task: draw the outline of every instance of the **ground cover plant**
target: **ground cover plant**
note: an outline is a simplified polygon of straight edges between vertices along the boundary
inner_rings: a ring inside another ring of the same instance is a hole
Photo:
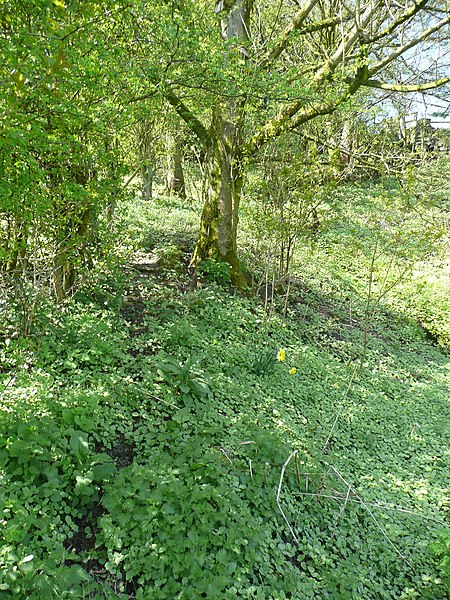
[[[444,238],[417,224],[438,210],[433,203],[420,214],[403,206],[407,194],[386,180],[378,185],[340,188],[323,209],[328,225],[296,248],[289,284],[267,302],[239,295],[229,287],[226,265],[212,262],[200,267],[194,288],[187,268],[200,213],[194,204],[161,197],[144,206],[135,200],[119,209],[122,246],[113,265],[99,265],[90,282],[71,300],[57,305],[39,302],[25,335],[16,335],[21,309],[6,305],[0,352],[1,415],[0,420],[0,598],[239,598],[444,599],[450,596],[449,544],[450,382],[447,299],[443,266]],[[243,248],[263,252],[251,246],[251,218],[242,226]],[[425,257],[412,237],[418,235],[429,252]],[[374,225],[385,218],[384,238]],[[243,216],[252,210],[250,195]]]

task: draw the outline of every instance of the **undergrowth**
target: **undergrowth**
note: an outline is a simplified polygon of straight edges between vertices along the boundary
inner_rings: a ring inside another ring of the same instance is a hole
[[[197,288],[191,291],[185,267],[195,221],[191,207],[179,208],[163,222],[170,202],[162,199],[139,216],[134,206],[124,212],[127,268],[107,272],[70,302],[59,306],[40,304],[26,338],[14,335],[11,328],[2,332],[0,356],[1,379],[0,456],[0,598],[161,598],[444,599],[449,597],[448,559],[450,364],[445,344],[444,298],[434,306],[437,331],[428,336],[418,321],[421,305],[428,315],[431,307],[409,289],[418,282],[405,278],[397,295],[370,303],[370,320],[366,319],[368,303],[363,282],[371,254],[362,247],[355,254],[354,272],[346,269],[345,254],[351,227],[329,229],[314,249],[324,259],[313,280],[310,256],[298,270],[286,298],[275,298],[269,314],[258,300],[239,297],[212,280],[219,267],[208,265]],[[133,262],[130,252],[139,248],[148,258]],[[186,229],[181,215],[188,214],[192,228]],[[325,254],[335,269],[326,271]]]

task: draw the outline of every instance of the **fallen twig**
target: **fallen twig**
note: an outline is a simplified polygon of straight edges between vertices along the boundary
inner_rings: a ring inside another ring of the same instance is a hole
[[[293,538],[296,544],[300,543],[299,542],[285,514],[282,508],[279,500],[281,492],[284,475],[286,469],[289,463],[292,459],[294,457],[298,454],[298,450],[294,450],[283,465],[282,468],[276,498],[276,502],[279,510],[288,527]]]
[[[389,544],[395,551],[406,563],[413,571],[414,569],[411,564],[407,559],[397,547],[391,540],[386,533],[379,523],[375,516],[363,499],[358,495],[352,487],[350,483],[348,483],[335,467],[331,466],[332,469],[338,477],[348,488],[360,501],[361,505],[365,508],[378,528]]]

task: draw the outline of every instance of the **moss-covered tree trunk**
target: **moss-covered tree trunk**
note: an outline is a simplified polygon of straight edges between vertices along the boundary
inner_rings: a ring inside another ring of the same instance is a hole
[[[207,154],[205,168],[204,197],[204,206],[201,218],[200,229],[194,254],[193,262],[197,263],[202,260],[211,258],[228,263],[231,267],[231,281],[240,288],[245,288],[247,284],[239,265],[237,250],[237,234],[239,207],[243,180],[242,162],[239,150],[231,146],[224,133],[230,129],[222,122],[217,137],[212,138]]]
[[[141,164],[141,180],[142,198],[146,201],[151,201],[153,197],[154,166],[152,158],[149,158]]]
[[[206,156],[204,191],[204,205],[199,234],[194,255],[194,262],[208,258],[215,258],[231,265],[231,279],[233,284],[242,289],[248,286],[239,264],[237,250],[237,234],[239,207],[243,181],[243,163],[242,159],[243,131],[245,116],[245,98],[229,93],[216,106],[213,112],[212,123],[209,131]],[[227,2],[217,2],[216,7],[217,12],[221,12],[221,31],[223,39],[233,44],[233,60],[239,62],[244,73],[248,55],[246,48],[250,26],[250,16],[254,0],[231,0]]]

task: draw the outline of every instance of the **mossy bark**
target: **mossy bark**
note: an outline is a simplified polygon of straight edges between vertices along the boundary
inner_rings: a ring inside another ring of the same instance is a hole
[[[249,286],[239,265],[237,250],[237,238],[238,216],[243,180],[243,133],[245,117],[245,98],[241,95],[222,97],[214,108],[211,125],[209,131],[198,131],[203,140],[206,151],[204,206],[198,238],[193,259],[194,264],[208,258],[214,258],[227,263],[231,266],[231,281],[237,288],[244,289]],[[231,0],[216,5],[216,9],[221,17],[221,30],[222,38],[230,43],[233,48],[231,54],[234,66],[239,60],[244,78],[248,57],[247,46],[253,0]]]
[[[245,289],[248,285],[240,267],[237,252],[237,236],[238,218],[243,179],[243,172],[241,156],[237,145],[233,143],[232,139],[237,133],[236,124],[225,120],[217,113],[215,121],[215,135],[211,138],[207,153],[205,168],[204,195],[204,206],[201,218],[200,229],[193,258],[193,264],[197,264],[201,261],[210,258],[228,263],[231,267],[231,281],[238,288]]]

